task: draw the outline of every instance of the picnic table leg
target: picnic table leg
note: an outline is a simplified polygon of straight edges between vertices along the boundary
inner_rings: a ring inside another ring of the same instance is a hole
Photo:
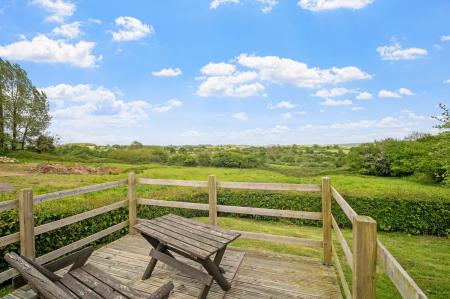
[[[153,258],[152,257],[141,279],[144,280],[149,279],[156,265],[157,261],[157,259]],[[158,243],[158,244],[155,249],[160,252],[164,252],[165,251],[165,247],[162,243]]]
[[[214,258],[214,262],[210,260],[212,259],[207,258],[201,262],[204,267],[207,271],[214,279],[224,291],[228,291],[231,287],[230,283],[228,282],[221,272],[219,266],[224,254],[226,248],[224,247],[216,253],[216,257]]]
[[[226,249],[226,245],[225,247],[217,252],[214,258],[214,263],[218,266],[221,273],[224,274],[226,272],[224,268],[220,266],[220,264]]]

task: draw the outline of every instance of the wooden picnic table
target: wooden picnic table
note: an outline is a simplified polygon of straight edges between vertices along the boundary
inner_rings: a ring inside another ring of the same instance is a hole
[[[143,221],[133,227],[153,246],[150,252],[151,259],[146,269],[142,278],[144,280],[150,277],[158,260],[188,275],[202,283],[204,287],[198,298],[205,299],[214,280],[225,292],[232,287],[223,275],[224,272],[220,265],[227,246],[231,242],[240,236],[240,234],[214,226],[197,222],[177,215],[170,214],[155,219]],[[171,252],[173,252],[201,264],[207,273],[177,260]],[[215,254],[213,260],[210,258]]]

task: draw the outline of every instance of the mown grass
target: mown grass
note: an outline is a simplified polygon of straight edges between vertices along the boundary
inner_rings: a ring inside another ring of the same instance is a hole
[[[450,293],[450,261],[449,257],[450,239],[444,237],[422,236],[411,236],[400,233],[387,233],[379,232],[378,237],[427,295],[431,298],[447,299]],[[218,217],[219,226],[231,229],[305,238],[320,240],[322,236],[322,228],[295,225],[290,223],[261,221],[229,217]],[[295,245],[251,240],[240,238],[233,242],[232,246],[244,249],[269,251],[278,253],[291,254],[311,257],[320,259],[322,255],[321,249],[303,247]],[[377,298],[401,298],[395,287],[379,266],[377,266]],[[351,247],[352,231],[343,229],[343,234]],[[347,280],[351,287],[351,272],[349,267],[344,267]],[[202,222],[208,222],[208,218],[204,217],[194,218]],[[339,253],[341,264],[346,264],[341,251]],[[333,236],[335,248],[340,248],[335,236]]]

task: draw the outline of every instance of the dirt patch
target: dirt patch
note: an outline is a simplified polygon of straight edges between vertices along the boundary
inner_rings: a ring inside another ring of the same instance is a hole
[[[69,165],[59,164],[42,163],[31,166],[29,170],[36,173],[64,174],[94,174],[99,175],[114,174],[118,174],[119,170],[115,168],[109,167],[91,167],[85,166],[81,164]]]

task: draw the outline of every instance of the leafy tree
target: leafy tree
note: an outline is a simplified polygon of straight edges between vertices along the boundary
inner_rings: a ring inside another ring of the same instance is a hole
[[[51,152],[55,150],[55,148],[56,138],[52,136],[46,135],[39,135],[36,140],[35,144],[35,148],[38,153],[47,152]]]
[[[442,114],[439,116],[432,116],[432,118],[440,122],[440,124],[433,126],[436,128],[447,130],[450,129],[450,112],[448,107],[446,107],[446,105],[442,103],[439,103],[439,106],[442,110]]]

